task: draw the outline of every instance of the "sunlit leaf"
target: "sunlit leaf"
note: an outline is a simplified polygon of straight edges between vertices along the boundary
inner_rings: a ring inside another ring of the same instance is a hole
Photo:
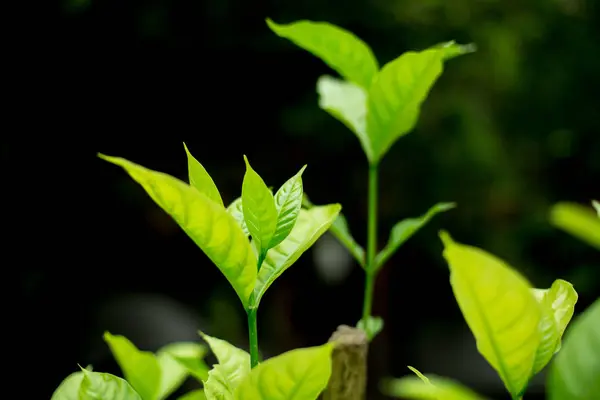
[[[565,329],[573,315],[575,305],[578,299],[578,295],[571,283],[560,279],[555,281],[549,289],[533,289],[534,296],[540,305],[542,310],[542,317],[539,328],[542,335],[541,342],[536,354],[536,359],[533,370],[533,374],[536,374],[546,366],[552,357],[561,348],[561,339]]]
[[[190,374],[202,381],[208,378],[208,368],[204,362],[203,359],[207,351],[206,347],[198,343],[190,342],[177,342],[166,345],[155,354],[161,370],[161,384],[158,398],[163,399],[175,391],[184,381]]]
[[[454,242],[446,232],[440,233],[444,246],[444,256],[449,265],[451,273],[450,279],[453,291],[462,313],[476,340],[478,350],[498,373],[512,397],[521,396],[525,389],[531,376],[536,357],[536,353],[541,341],[541,334],[538,328],[541,317],[541,309],[531,291],[532,287],[525,278],[498,258],[480,249]]]
[[[153,353],[146,351],[140,351],[126,337],[119,335],[113,335],[108,332],[104,332],[104,338],[121,369],[125,378],[144,400],[154,400],[159,398],[161,382],[161,369],[157,359]]]
[[[600,391],[600,299],[597,299],[594,303],[575,319],[567,330],[562,347],[551,364],[547,388],[549,400],[596,400]]]
[[[240,227],[246,236],[250,236],[250,233],[246,225],[243,212],[242,202],[242,198],[240,197],[232,202],[227,208],[227,212],[233,217]]]
[[[190,185],[218,204],[224,206],[221,196],[212,178],[205,169],[193,156],[192,156],[184,142],[184,148],[187,156],[188,168],[188,173]]]
[[[172,176],[145,168],[122,158],[99,155],[103,159],[124,168],[132,178],[140,184],[157,204],[167,212],[223,273],[233,287],[246,308],[253,289],[256,278],[256,257],[245,235],[233,217],[223,208],[195,189]]]
[[[372,51],[366,43],[350,32],[334,25],[324,22],[316,22],[304,20],[282,25],[277,24],[268,18],[267,23],[270,29],[276,34],[291,41],[301,48],[311,53],[322,60],[346,80],[364,88],[368,89],[378,69],[378,63]]]
[[[383,66],[374,79],[368,91],[366,123],[368,135],[370,139],[372,154],[367,153],[367,157],[372,164],[376,164],[385,154],[398,138],[410,132],[416,126],[421,106],[435,82],[443,71],[443,63],[449,56],[470,51],[470,49],[450,42],[445,46],[439,46],[419,52],[407,52]]]
[[[187,393],[177,398],[177,400],[207,400],[205,393],[203,389],[199,389]]]
[[[365,90],[358,85],[326,75],[319,77],[317,84],[317,91],[319,95],[319,107],[327,112],[341,122],[357,136],[365,153],[366,154],[372,154],[371,144],[366,130],[367,94]]]
[[[321,235],[327,231],[337,216],[342,207],[338,204],[314,207],[309,210],[301,209],[296,223],[289,235],[282,243],[272,249],[268,252],[258,276],[255,289],[255,294],[254,298],[255,302],[253,306],[257,307],[262,297],[271,284],[307,250],[312,246]]]
[[[126,380],[107,373],[100,373],[83,370],[84,375],[79,392],[79,400],[142,400],[142,398]]]
[[[223,365],[215,365],[209,372],[207,381],[204,382],[204,392],[207,400],[233,400],[234,398],[233,393],[234,389],[231,385],[231,382],[227,378],[227,374]]]
[[[596,211],[598,215],[599,218],[600,216],[600,202],[594,200],[593,199],[592,204]]]
[[[302,203],[303,188],[302,175],[306,167],[306,164],[300,171],[281,186],[274,197],[277,214],[277,221],[275,231],[268,247],[272,248],[280,244],[289,234],[295,225]]]
[[[228,383],[232,389],[235,389],[242,380],[247,376],[250,371],[250,355],[245,351],[236,347],[224,340],[209,336],[200,331],[199,333],[208,344],[215,355],[219,363],[219,372]],[[209,393],[206,393],[208,398]]]
[[[438,203],[428,210],[427,213],[417,218],[411,218],[403,220],[397,223],[392,227],[389,239],[387,244],[376,256],[374,264],[374,269],[377,270],[381,268],[385,263],[397,250],[405,242],[424,226],[436,215],[442,212],[448,211],[456,206],[455,203]]]
[[[327,385],[331,374],[331,354],[333,346],[329,343],[322,346],[293,350],[265,361],[254,368],[246,378],[240,384],[235,392],[235,400],[315,400]]]
[[[372,341],[374,337],[382,331],[384,326],[384,320],[380,317],[369,316],[366,322],[362,319],[358,322],[357,327],[365,332],[369,341]]]
[[[576,203],[562,202],[551,207],[550,219],[553,225],[584,241],[600,250],[600,219],[595,216],[589,208]]]
[[[61,382],[59,386],[54,392],[50,400],[79,400],[79,390],[84,377],[84,372],[80,371],[71,374]]]

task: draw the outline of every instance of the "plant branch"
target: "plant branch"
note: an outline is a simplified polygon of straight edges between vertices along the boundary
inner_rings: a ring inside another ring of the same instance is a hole
[[[258,339],[257,322],[257,308],[251,307],[247,309],[247,314],[249,337],[249,344],[251,363],[251,369],[258,365],[259,361]]]
[[[371,315],[372,306],[376,273],[374,263],[376,254],[377,236],[377,213],[378,191],[378,164],[372,164],[369,166],[368,185],[368,226],[367,233],[366,272],[365,288],[363,308],[363,314],[362,319],[366,322]]]

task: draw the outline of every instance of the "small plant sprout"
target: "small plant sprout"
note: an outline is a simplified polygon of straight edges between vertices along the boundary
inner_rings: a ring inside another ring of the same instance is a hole
[[[442,73],[445,61],[454,57],[475,51],[474,45],[459,45],[453,42],[442,43],[420,52],[407,52],[381,67],[369,46],[352,33],[334,25],[323,22],[302,21],[281,25],[267,19],[268,26],[277,35],[290,41],[319,58],[340,75],[341,79],[326,75],[319,78],[316,85],[319,96],[319,106],[350,129],[358,137],[369,164],[368,183],[368,219],[366,252],[352,237],[345,219],[341,214],[332,226],[331,231],[350,252],[366,273],[365,289],[362,318],[358,324],[371,340],[383,327],[383,320],[371,315],[374,285],[378,271],[397,249],[436,214],[454,208],[454,203],[441,203],[434,206],[423,216],[399,222],[392,229],[387,245],[380,253],[376,253],[377,233],[378,169],[381,161],[387,152],[398,139],[413,130],[417,122],[421,106],[433,85]]]

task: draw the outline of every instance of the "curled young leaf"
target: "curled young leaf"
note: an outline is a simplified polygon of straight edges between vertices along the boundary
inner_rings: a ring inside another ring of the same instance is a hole
[[[198,332],[207,343],[218,360],[219,371],[214,373],[222,376],[232,390],[236,388],[241,381],[247,376],[250,371],[250,355],[245,351],[236,347],[224,340],[209,336],[202,332]],[[210,395],[206,393],[208,397]]]
[[[157,351],[156,355],[161,371],[161,383],[158,399],[165,399],[177,389],[190,374],[201,381],[207,380],[209,369],[203,360],[208,348],[198,343],[190,342],[177,342],[166,345]]]
[[[366,334],[369,341],[372,341],[376,335],[382,331],[384,326],[384,320],[380,317],[369,316],[367,320],[361,319],[357,324],[357,328],[362,329]]]
[[[275,231],[268,246],[270,248],[277,246],[287,237],[295,225],[302,203],[303,190],[302,175],[306,167],[306,164],[300,171],[281,186],[274,197],[277,214],[277,219]]]
[[[539,326],[541,318],[541,309],[531,292],[532,287],[526,279],[500,259],[480,249],[454,242],[446,231],[440,234],[444,245],[444,257],[448,263],[451,273],[450,279],[452,288],[463,315],[476,340],[478,350],[497,372],[511,395],[516,398],[522,396],[531,377],[537,351],[541,341]]]
[[[208,378],[204,383],[204,393],[207,399],[208,400],[234,400],[233,389],[230,382],[227,378],[227,374],[224,369],[223,365],[216,365],[208,372]]]
[[[561,202],[553,206],[550,213],[550,220],[553,225],[599,249],[600,249],[600,220],[592,213],[590,209],[579,204],[566,202]]]
[[[246,236],[250,236],[250,233],[246,225],[243,212],[242,200],[241,196],[232,202],[227,208],[227,212],[231,215],[238,224]]]
[[[79,400],[79,390],[84,377],[84,372],[80,371],[71,374],[61,382],[59,386],[54,392],[50,400]]]
[[[217,188],[212,178],[205,169],[192,155],[189,151],[185,143],[184,144],[184,148],[186,153],[188,165],[188,173],[190,185],[218,204],[224,207],[223,201]]]
[[[224,274],[238,295],[244,307],[248,306],[250,296],[253,290],[257,274],[256,265],[256,257],[245,235],[233,217],[222,207],[197,190],[170,175],[151,170],[122,158],[99,155],[103,159],[121,167],[137,182],[142,186],[149,195],[164,211],[168,213],[185,232]]]
[[[78,400],[142,400],[142,398],[132,387],[126,380],[107,373],[92,372],[87,370],[83,370],[84,377],[80,385]]]
[[[337,26],[324,22],[316,22],[304,20],[283,25],[277,24],[268,18],[267,23],[270,29],[279,36],[287,39],[319,58],[342,76],[346,80],[364,88],[368,89],[378,69],[378,63],[370,47],[354,34]]]

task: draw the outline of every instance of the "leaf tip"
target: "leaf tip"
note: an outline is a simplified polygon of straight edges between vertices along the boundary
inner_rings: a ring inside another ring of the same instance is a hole
[[[301,176],[307,167],[307,164],[305,164],[300,170],[298,173],[299,176]]]
[[[452,238],[448,232],[444,230],[440,230],[438,235],[439,235],[440,238],[445,247],[447,247],[453,244],[454,244],[454,242]]]
[[[276,32],[279,27],[279,25],[274,22],[271,18],[267,17],[265,20],[266,23],[269,28],[276,33],[278,32]]]

